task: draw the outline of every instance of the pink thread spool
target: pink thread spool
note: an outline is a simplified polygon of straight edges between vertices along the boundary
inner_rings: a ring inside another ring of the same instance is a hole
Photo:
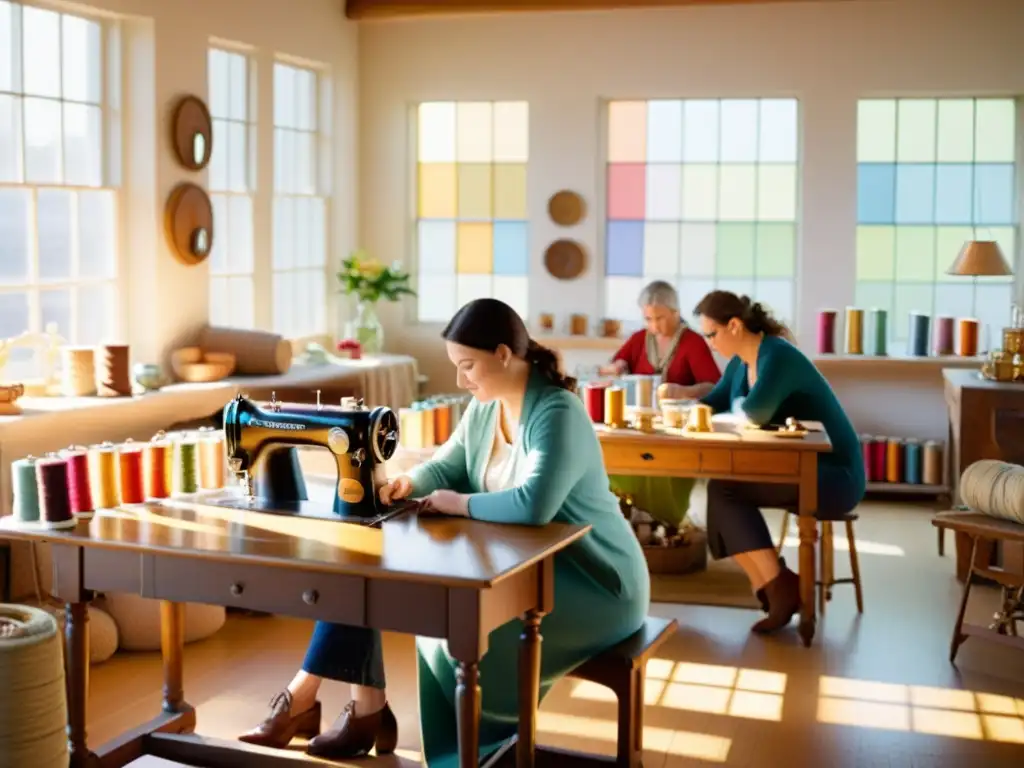
[[[837,313],[835,310],[821,310],[818,315],[817,336],[817,354],[835,354],[835,332]]]
[[[954,329],[955,321],[953,317],[946,317],[945,316],[935,318],[933,341],[933,353],[938,356],[954,355]]]

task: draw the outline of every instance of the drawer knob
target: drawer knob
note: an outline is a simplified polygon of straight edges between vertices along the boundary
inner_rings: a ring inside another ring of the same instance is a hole
[[[645,452],[641,454],[641,459],[645,461],[650,461],[654,459],[654,455],[648,452]]]
[[[317,590],[305,590],[302,595],[303,602],[308,605],[316,605],[319,596]]]
[[[240,596],[243,592],[243,586],[238,583],[233,583],[230,587],[230,591],[231,595],[236,597]]]

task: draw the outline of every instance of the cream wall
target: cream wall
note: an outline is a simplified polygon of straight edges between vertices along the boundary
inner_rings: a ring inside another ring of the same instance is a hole
[[[865,2],[775,4],[609,12],[511,15],[362,23],[359,54],[361,159],[360,230],[363,245],[384,259],[409,257],[412,231],[410,105],[428,99],[528,100],[530,107],[530,161],[528,181],[531,255],[530,306],[532,311],[601,313],[603,256],[599,249],[602,172],[601,101],[608,98],[793,96],[800,99],[802,120],[802,202],[797,281],[798,329],[802,345],[812,346],[815,312],[822,306],[844,306],[853,302],[856,199],[856,102],[859,97],[898,95],[1024,95],[1024,2],[1017,0],[873,0]],[[390,349],[417,353],[434,389],[450,389],[453,378],[436,339],[439,327],[414,324],[412,306],[385,315]],[[899,381],[929,391],[926,399],[890,399],[893,410],[911,431],[944,434],[939,370],[929,367]],[[540,257],[547,242],[566,234],[583,242],[592,256],[587,272],[572,284],[556,281],[544,272]],[[546,198],[562,187],[582,192],[592,209],[585,221],[568,232],[548,222]],[[878,408],[877,392],[858,402],[858,387],[852,380],[842,391],[850,410]]]
[[[255,198],[254,216],[267,223],[271,217],[273,92],[271,71],[275,55],[281,55],[322,67],[328,79],[334,162],[328,264],[333,265],[356,244],[357,139],[357,26],[344,18],[342,0],[92,0],[86,3],[55,6],[104,12],[120,18],[124,105],[124,200],[123,263],[129,297],[125,320],[135,362],[160,360],[181,339],[200,327],[208,319],[209,279],[207,266],[185,267],[173,258],[163,234],[163,203],[176,184],[187,179],[205,186],[207,174],[184,171],[173,157],[170,141],[170,115],[178,98],[185,94],[207,95],[207,52],[212,38],[250,47],[257,71],[255,100],[260,126],[257,138],[256,166],[259,190]],[[255,256],[259,270],[256,295],[269,297],[270,238],[257,238]],[[57,4],[27,0],[48,8]]]

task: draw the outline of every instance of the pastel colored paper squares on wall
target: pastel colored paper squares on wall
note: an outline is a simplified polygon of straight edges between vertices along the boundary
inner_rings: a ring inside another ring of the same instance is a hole
[[[529,143],[529,111],[526,102],[429,102],[417,107],[417,197],[418,313],[421,321],[446,321],[460,305],[474,298],[498,295],[524,314],[528,289],[527,167]]]
[[[606,309],[612,316],[626,305],[610,292],[620,290],[625,279],[668,279],[687,292],[718,286],[757,294],[762,289],[791,313],[796,257],[796,224],[799,196],[799,111],[796,99],[658,99],[649,101],[613,102],[608,105],[608,130],[606,268]],[[623,320],[635,321],[635,306]]]

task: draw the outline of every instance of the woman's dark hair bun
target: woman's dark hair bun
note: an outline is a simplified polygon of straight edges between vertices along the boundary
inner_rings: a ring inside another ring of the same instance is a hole
[[[559,359],[556,353],[549,348],[540,344],[531,338],[528,343],[525,359],[529,362],[553,384],[564,389],[575,391],[578,381],[573,377],[565,375],[562,371]]]
[[[747,330],[753,333],[763,333],[769,336],[789,336],[788,329],[781,323],[759,302],[754,301],[747,295],[738,295],[728,291],[716,290],[706,295],[695,309],[695,314],[708,317],[723,326],[734,318],[739,318]]]

